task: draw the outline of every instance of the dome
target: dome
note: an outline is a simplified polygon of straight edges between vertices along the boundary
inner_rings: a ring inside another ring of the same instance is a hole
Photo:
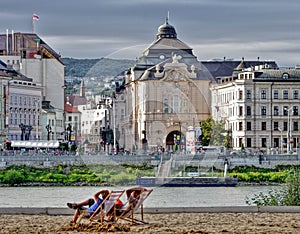
[[[157,34],[157,38],[177,38],[177,36],[176,31],[174,27],[168,23],[168,19],[166,19],[165,23],[163,25],[159,26]]]

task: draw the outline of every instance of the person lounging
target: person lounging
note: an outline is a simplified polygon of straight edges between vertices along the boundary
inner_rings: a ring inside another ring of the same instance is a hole
[[[140,197],[141,192],[147,190],[144,188],[140,187],[136,187],[134,188],[126,190],[127,202],[123,204],[121,201],[119,203],[117,208],[116,206],[116,215],[119,216],[123,213],[131,209],[136,206],[137,203]]]
[[[75,212],[73,218],[72,223],[75,224],[80,214],[84,211],[85,211],[85,217],[89,217],[93,215],[93,213],[97,210],[100,205],[102,205],[103,200],[105,200],[109,194],[110,192],[107,190],[102,190],[100,191],[95,193],[93,197],[78,203],[67,203],[67,206],[72,209],[75,209]]]

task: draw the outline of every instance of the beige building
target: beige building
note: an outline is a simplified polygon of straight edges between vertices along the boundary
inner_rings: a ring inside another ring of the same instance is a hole
[[[177,34],[175,28],[169,24],[166,19],[166,22],[158,28],[156,39],[149,47],[145,49],[142,55],[137,61],[135,65],[128,70],[125,76],[126,82],[125,87],[127,88],[120,94],[121,98],[117,98],[119,103],[123,103],[122,98],[126,100],[124,105],[117,105],[118,116],[122,116],[121,127],[117,130],[120,134],[118,141],[126,147],[133,149],[143,149],[143,143],[147,143],[148,147],[162,147],[168,150],[173,150],[175,145],[184,151],[185,147],[186,131],[189,126],[199,126],[201,121],[207,119],[210,115],[210,110],[211,96],[209,88],[213,78],[204,66],[198,61],[191,48],[177,38]]]
[[[34,33],[19,33],[21,32],[13,33],[0,34],[0,59],[9,66],[32,80],[33,83],[40,84],[42,88],[41,101],[50,101],[50,104],[55,112],[55,125],[53,129],[54,139],[60,139],[61,135],[64,131],[64,65],[61,61],[61,56],[52,49],[44,40]],[[41,123],[43,128],[49,123]]]
[[[243,145],[245,148],[270,151],[274,153],[284,152],[293,150],[294,151],[298,148],[300,134],[299,129],[299,115],[300,69],[282,69],[274,68],[273,64],[269,63],[260,66],[250,67],[246,67],[243,60],[231,77],[219,77],[217,84],[212,85],[212,115],[215,120],[220,121],[224,121],[226,128],[231,137],[231,146],[235,149],[240,149]]]

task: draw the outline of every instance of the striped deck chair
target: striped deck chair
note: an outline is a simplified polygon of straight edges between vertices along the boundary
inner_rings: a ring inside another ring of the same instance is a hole
[[[119,219],[120,219],[131,222],[131,224],[144,224],[148,223],[144,221],[143,204],[144,202],[151,193],[152,193],[153,189],[148,190],[143,188],[137,198],[137,201],[134,203],[129,202],[131,201],[127,201],[128,203],[128,205],[126,209],[122,211],[122,213],[116,218]],[[140,215],[141,213],[141,219],[138,219],[134,217],[134,215],[140,208],[141,210]]]
[[[86,219],[89,221],[89,225],[90,224],[94,222],[103,222],[107,213],[108,212],[112,209],[116,200],[120,198],[124,192],[124,190],[122,191],[111,191],[108,196],[104,199],[97,209],[94,211],[92,215],[88,216],[86,216],[87,210],[83,210],[83,211],[78,219],[77,223],[77,227],[79,225],[82,219]]]
[[[90,222],[94,221],[95,220],[99,221],[99,219],[102,224],[103,222],[104,221],[110,221],[105,218],[108,218],[109,214],[112,216],[115,214],[115,206],[114,206],[117,200],[122,196],[125,191],[123,190],[116,190],[111,192],[107,200],[105,201],[104,202],[104,206],[99,206],[98,208],[90,218],[89,217]]]

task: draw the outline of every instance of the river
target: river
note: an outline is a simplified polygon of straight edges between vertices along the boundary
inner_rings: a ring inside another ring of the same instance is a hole
[[[203,207],[226,206],[246,206],[246,197],[261,192],[266,192],[275,186],[238,186],[236,187],[159,187],[155,187],[151,195],[146,200],[144,204],[147,207]],[[105,187],[99,187],[83,186],[81,187],[0,187],[0,197],[1,207],[66,207],[66,202],[77,202],[92,196],[97,191]],[[126,189],[126,187],[107,187],[111,190]]]

